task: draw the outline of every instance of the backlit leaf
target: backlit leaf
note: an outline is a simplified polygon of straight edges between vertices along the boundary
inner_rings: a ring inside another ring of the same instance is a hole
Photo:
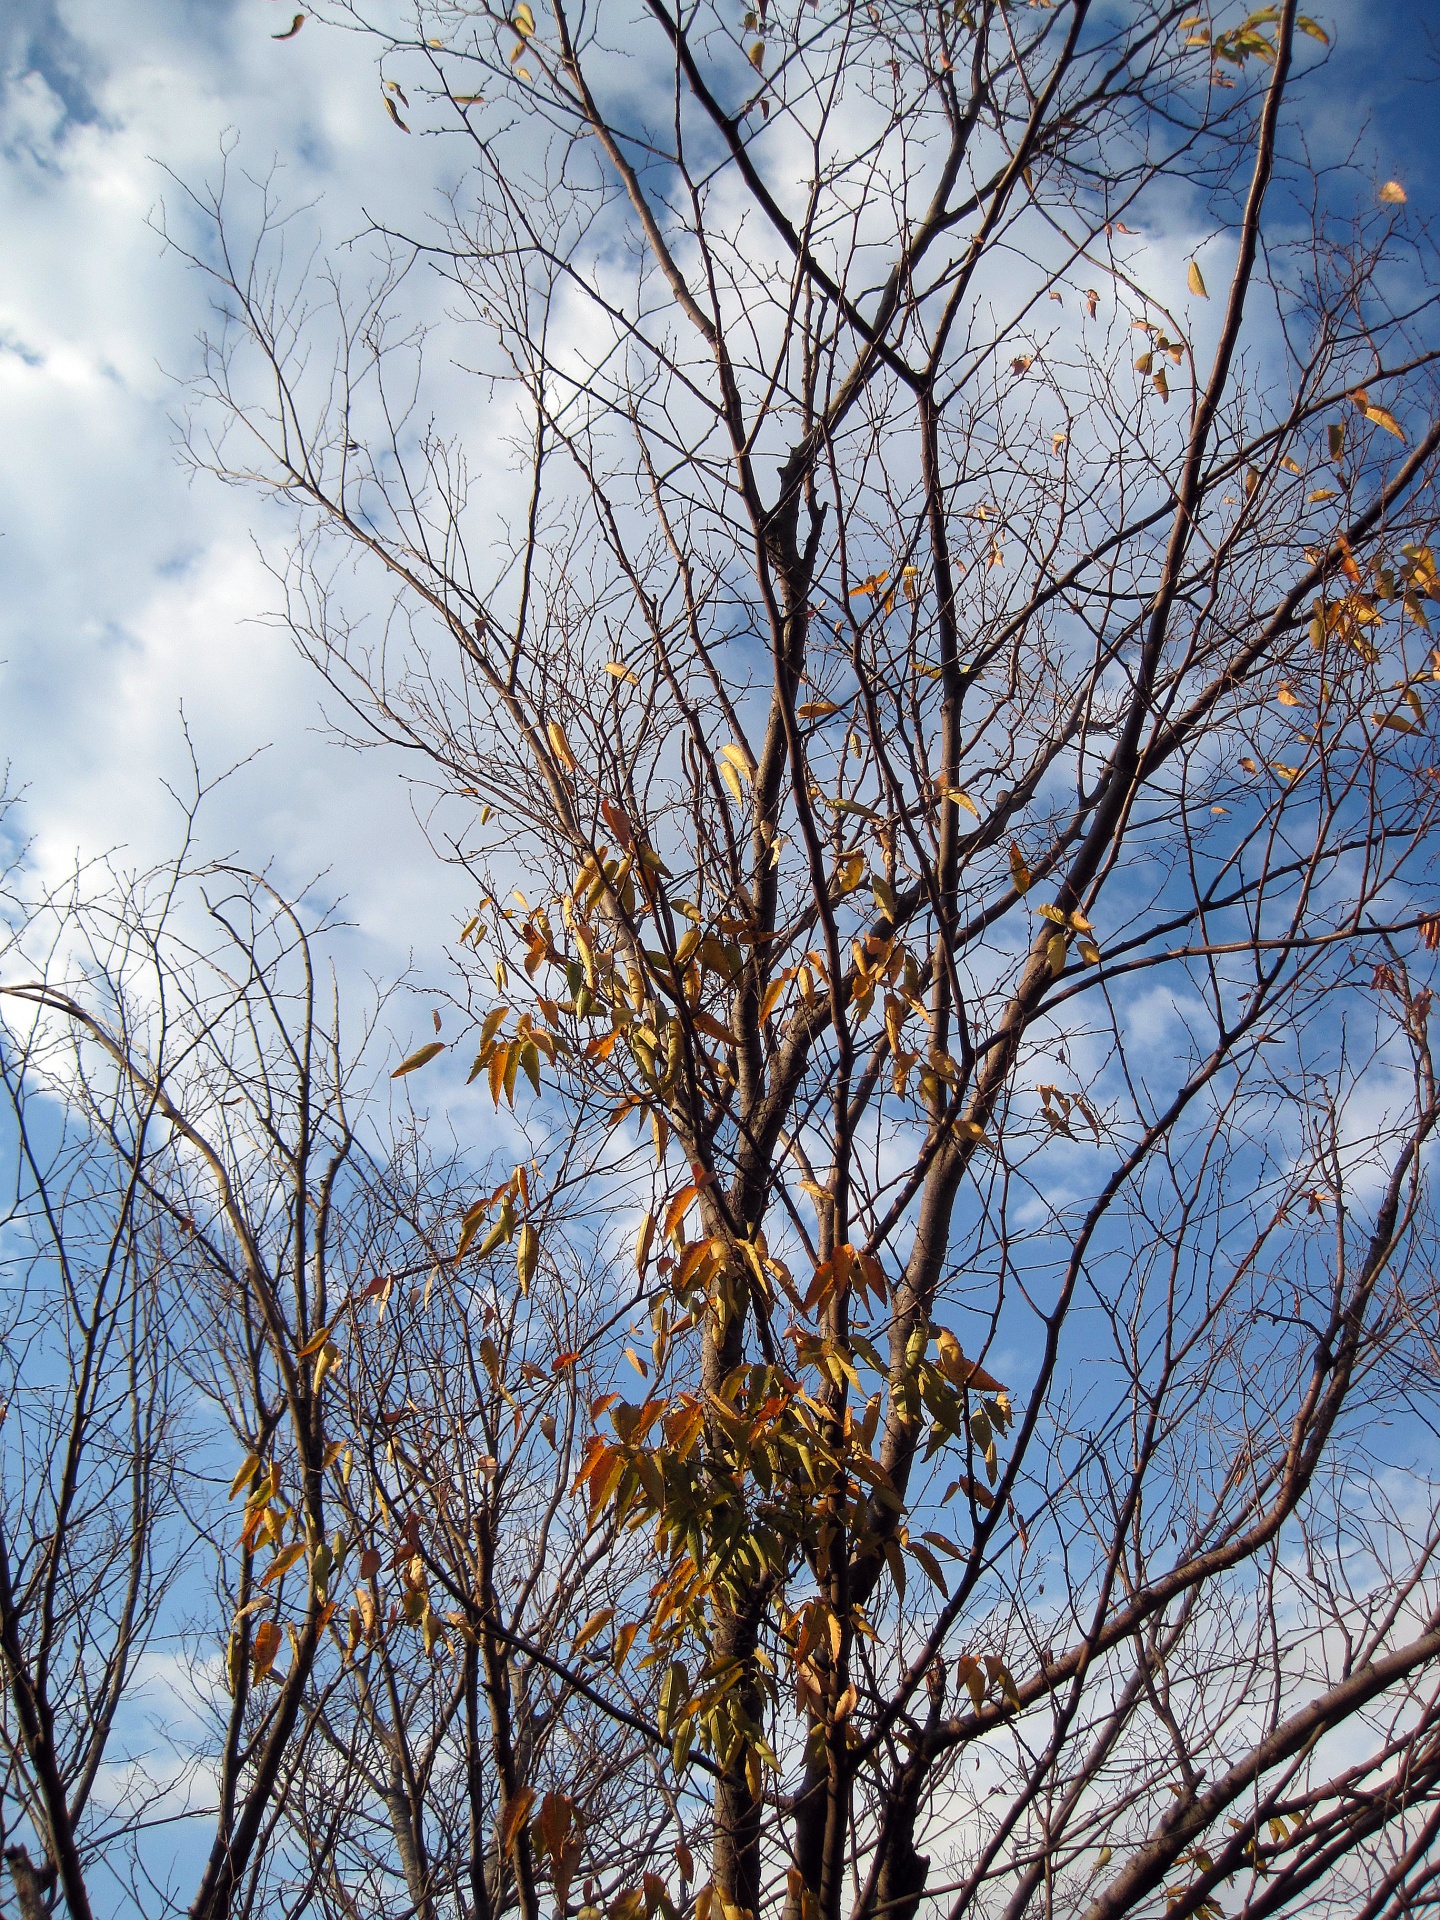
[[[253,1677],[257,1682],[270,1672],[281,1646],[283,1637],[280,1627],[274,1620],[266,1619],[257,1629],[253,1649]]]
[[[1193,294],[1202,298],[1208,298],[1208,294],[1202,274],[1197,262],[1193,260],[1189,264],[1187,278],[1189,290]]]

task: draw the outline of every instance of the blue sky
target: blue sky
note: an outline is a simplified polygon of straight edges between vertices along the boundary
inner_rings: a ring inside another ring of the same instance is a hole
[[[317,687],[264,617],[279,599],[263,559],[278,552],[285,532],[248,497],[187,477],[173,454],[180,379],[193,371],[206,291],[160,243],[153,224],[160,202],[178,199],[166,169],[194,184],[216,175],[222,143],[237,142],[236,163],[263,173],[278,161],[282,194],[292,205],[314,202],[327,240],[342,241],[372,216],[415,219],[457,159],[447,143],[400,136],[383,115],[369,46],[313,24],[290,41],[274,41],[293,9],[272,0],[0,0],[0,227],[6,237],[0,308],[0,742],[27,797],[26,823],[41,872],[120,845],[139,863],[169,847],[176,817],[162,782],[187,780],[182,709],[207,776],[262,750],[209,807],[211,847],[275,867],[294,886],[327,869],[359,925],[362,960],[382,973],[433,951],[460,904],[460,877],[442,875],[425,849],[393,757],[349,754],[325,739]],[[1440,175],[1423,85],[1440,71],[1440,10],[1432,0],[1316,0],[1315,12],[1336,38],[1323,107],[1304,130],[1318,158],[1372,146],[1377,177],[1401,177],[1422,218]]]

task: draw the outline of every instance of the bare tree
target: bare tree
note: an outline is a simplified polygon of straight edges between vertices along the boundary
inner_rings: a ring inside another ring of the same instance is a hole
[[[436,1409],[476,1444],[503,1410],[483,1372],[492,1341],[466,1328],[482,1312],[511,1354],[483,1281],[495,1260],[472,1255],[464,1290],[436,1236],[470,1197],[473,1164],[433,1154],[412,1122],[377,1126],[363,1061],[382,999],[345,1050],[335,989],[318,965],[338,929],[284,901],[265,877],[195,858],[190,831],[171,866],[139,875],[100,865],[43,900],[12,899],[0,1060],[8,1100],[3,1491],[0,1517],[0,1654],[4,1675],[2,1825],[14,1893],[25,1920],[60,1898],[69,1913],[353,1909],[357,1897],[428,1914],[455,1889],[428,1866],[438,1836],[444,1875],[470,1850],[501,1904],[508,1871],[488,1839],[499,1812],[486,1700],[505,1684],[511,1640],[454,1640],[458,1668],[433,1657],[442,1635],[385,1477],[420,1444],[402,1409]],[[511,1587],[510,1567],[541,1565],[556,1513],[536,1527],[532,1472],[471,1481],[466,1515],[486,1542],[485,1590]],[[562,1696],[517,1674],[509,1714],[527,1775],[544,1766]],[[414,1651],[386,1637],[375,1607],[380,1550],[399,1525],[405,1618],[421,1626]],[[546,1265],[531,1300],[576,1345],[590,1332],[584,1272],[551,1287]],[[586,1740],[583,1699],[564,1715],[572,1752],[587,1752],[600,1802],[618,1762],[607,1716]],[[565,1606],[567,1540],[542,1594],[506,1600],[514,1620]],[[551,1381],[545,1426],[575,1426],[577,1373]],[[380,1313],[351,1369],[333,1337]],[[401,1402],[360,1440],[360,1418],[395,1388]],[[360,1578],[359,1606],[337,1615],[341,1576]],[[407,1380],[423,1352],[439,1386]],[[449,1491],[460,1499],[474,1454]]]
[[[217,292],[190,446],[197,464],[277,496],[300,516],[282,578],[290,623],[355,735],[407,749],[442,847],[469,876],[449,1024],[399,1064],[408,1081],[474,1022],[473,1072],[530,1130],[506,1177],[431,1214],[402,1166],[369,1191],[413,1253],[376,1261],[337,1334],[336,1300],[247,1251],[229,1265],[305,1494],[291,1503],[248,1422],[246,1540],[235,1634],[254,1668],[257,1580],[294,1633],[294,1664],[245,1751],[196,1914],[253,1906],[536,1917],[548,1881],[557,1914],[989,1915],[1410,1914],[1432,1905],[1440,1809],[1434,1280],[1425,1166],[1438,1107],[1428,1021],[1439,927],[1430,868],[1437,319],[1433,252],[1395,184],[1306,165],[1303,115],[1322,83],[1327,31],[1287,1],[1239,20],[1157,3],[715,8],[335,4],[316,14],[375,35],[391,120],[461,143],[445,216],[417,235],[379,234],[375,284],[290,279],[270,189],[249,240],[230,185],[171,224]],[[449,423],[481,405],[491,453],[483,467]],[[315,1171],[288,1183],[285,1220],[309,1219]],[[413,1267],[419,1303],[369,1316]]]

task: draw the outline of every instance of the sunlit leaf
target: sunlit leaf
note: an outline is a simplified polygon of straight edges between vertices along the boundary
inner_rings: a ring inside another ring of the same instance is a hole
[[[1379,199],[1383,202],[1389,204],[1405,204],[1408,198],[1406,191],[1398,181],[1390,180],[1383,184],[1379,190]]]
[[[1202,298],[1208,298],[1208,294],[1202,274],[1197,262],[1191,259],[1188,268],[1187,281],[1190,292],[1195,295]]]
[[[428,1043],[409,1056],[392,1072],[391,1077],[399,1077],[423,1067],[446,1049],[446,1043],[437,1040]]]

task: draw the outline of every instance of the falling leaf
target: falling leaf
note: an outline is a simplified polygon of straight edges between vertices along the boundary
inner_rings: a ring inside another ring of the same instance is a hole
[[[1202,298],[1208,298],[1208,294],[1202,274],[1197,262],[1193,260],[1189,264],[1187,278],[1189,289],[1192,294]]]
[[[1388,204],[1405,204],[1408,197],[1405,190],[1397,180],[1389,180],[1380,188],[1378,196],[1381,202]]]
[[[275,40],[287,40],[294,37],[301,30],[307,16],[301,13],[294,16],[291,26],[286,31],[270,36]]]
[[[391,1077],[400,1077],[422,1067],[445,1050],[446,1043],[437,1040],[426,1044],[409,1056],[392,1072]]]

